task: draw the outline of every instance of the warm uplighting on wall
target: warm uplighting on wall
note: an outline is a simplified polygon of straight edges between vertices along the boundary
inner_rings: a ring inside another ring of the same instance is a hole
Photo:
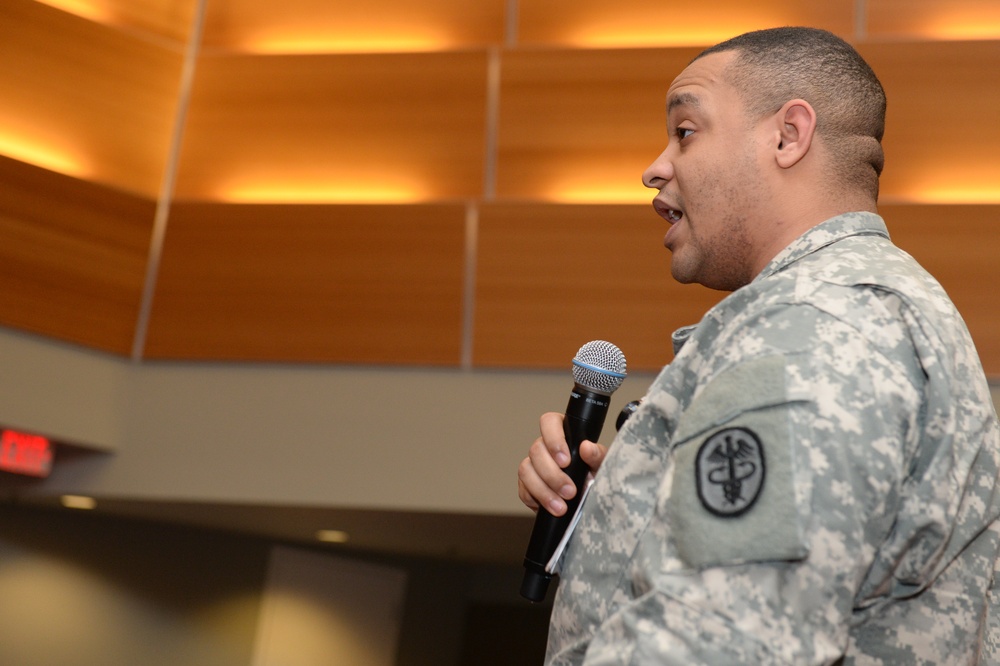
[[[539,199],[555,203],[610,204],[623,204],[646,203],[650,202],[655,194],[655,192],[642,187],[584,187],[578,184],[562,188],[553,188]]]
[[[739,0],[722,0],[680,9],[668,3],[651,3],[639,0],[610,3],[599,0],[548,0],[535,3],[520,3],[521,30],[519,34],[529,43],[545,43],[584,48],[672,47],[707,46],[744,32],[772,26],[807,24],[817,21],[821,14],[828,24],[850,14],[843,3],[831,9],[816,9],[821,3],[788,2],[750,3]]]
[[[42,142],[6,133],[0,129],[0,154],[4,155],[13,159],[59,173],[79,178],[84,178],[90,175],[90,171],[85,165],[84,160],[68,151],[51,145],[46,145]]]
[[[219,188],[210,198],[214,200],[228,203],[287,204],[313,204],[418,203],[432,198],[424,189],[414,184],[400,183],[395,180],[387,185],[374,182],[347,183],[343,182],[310,182],[305,179],[284,182],[232,183]]]
[[[573,176],[563,179],[554,179],[541,187],[533,196],[548,202],[559,203],[603,204],[622,204],[649,203],[657,192],[642,185],[641,176],[644,164],[630,169],[621,166],[613,172],[602,172],[599,166],[587,168],[582,166],[565,169]],[[634,176],[629,172],[634,171]]]
[[[935,171],[932,164],[925,165],[919,172],[907,176],[904,181],[894,184],[885,191],[884,201],[926,204],[1000,204],[1000,167],[989,163],[987,159],[980,157],[967,159],[960,169],[952,169],[950,173],[945,174]]]
[[[1000,204],[1000,185],[977,187],[973,186],[937,187],[928,187],[895,196],[885,197],[882,203],[892,203],[899,202],[925,204]]]
[[[98,2],[91,0],[37,0],[42,3],[71,14],[99,23],[111,23],[114,17],[109,9]]]
[[[942,12],[940,16],[930,17],[920,25],[913,28],[915,34],[925,38],[940,40],[971,40],[994,39],[1000,38],[1000,3],[990,4],[975,8],[975,11],[958,12],[946,3],[942,3]]]
[[[950,22],[936,24],[921,32],[922,36],[934,39],[945,40],[977,40],[996,39],[1000,38],[1000,21],[995,23],[971,21],[967,22]]]
[[[711,25],[693,29],[686,27],[673,28],[656,24],[637,26],[629,26],[618,29],[606,26],[588,26],[568,35],[564,41],[565,45],[580,48],[616,48],[705,46],[717,43],[742,32],[760,27],[760,22],[745,24],[726,24],[721,22],[716,25]]]
[[[374,34],[354,33],[333,33],[313,32],[306,28],[301,28],[296,30],[252,35],[245,38],[235,49],[242,52],[261,54],[315,54],[358,53],[426,52],[444,50],[452,46],[444,36],[430,31],[415,33],[411,30],[394,35],[390,32]]]

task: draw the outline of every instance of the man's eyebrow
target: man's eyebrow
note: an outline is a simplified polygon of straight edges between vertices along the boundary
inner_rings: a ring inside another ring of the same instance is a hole
[[[690,106],[696,108],[700,108],[701,102],[698,97],[691,93],[678,93],[678,94],[671,96],[668,102],[667,111],[669,113],[675,108],[681,106]]]

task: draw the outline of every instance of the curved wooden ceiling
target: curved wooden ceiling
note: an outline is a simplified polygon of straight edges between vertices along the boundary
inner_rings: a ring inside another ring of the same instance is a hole
[[[233,360],[492,367],[563,367],[582,342],[608,338],[626,350],[631,368],[653,370],[669,360],[669,331],[695,320],[722,295],[671,282],[660,226],[638,177],[664,143],[663,96],[671,78],[703,46],[744,30],[783,24],[810,24],[830,29],[855,43],[880,75],[890,98],[882,208],[895,239],[940,278],[963,311],[990,374],[1000,375],[1000,309],[992,284],[1000,251],[1000,5],[993,0],[784,0],[753,7],[740,0],[716,0],[685,8],[682,21],[668,3],[639,0],[402,0],[381,13],[341,0],[8,0],[0,6],[0,41],[6,58],[0,81],[0,324],[139,359]]]

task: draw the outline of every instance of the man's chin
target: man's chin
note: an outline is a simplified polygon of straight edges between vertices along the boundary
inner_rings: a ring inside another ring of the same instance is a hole
[[[676,282],[683,284],[690,284],[696,282],[696,275],[690,266],[685,266],[683,262],[679,262],[677,257],[675,254],[671,262],[671,275]]]

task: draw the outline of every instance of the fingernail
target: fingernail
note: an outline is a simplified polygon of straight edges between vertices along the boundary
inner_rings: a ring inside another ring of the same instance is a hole
[[[565,504],[561,501],[557,499],[554,499],[549,502],[549,509],[552,514],[558,514],[562,513],[565,509]]]
[[[561,495],[564,499],[568,499],[573,496],[575,492],[575,486],[568,484],[562,487],[559,491],[560,497]]]
[[[566,467],[570,462],[570,458],[566,453],[562,452],[557,452],[555,455],[555,459],[558,465],[562,468]]]

